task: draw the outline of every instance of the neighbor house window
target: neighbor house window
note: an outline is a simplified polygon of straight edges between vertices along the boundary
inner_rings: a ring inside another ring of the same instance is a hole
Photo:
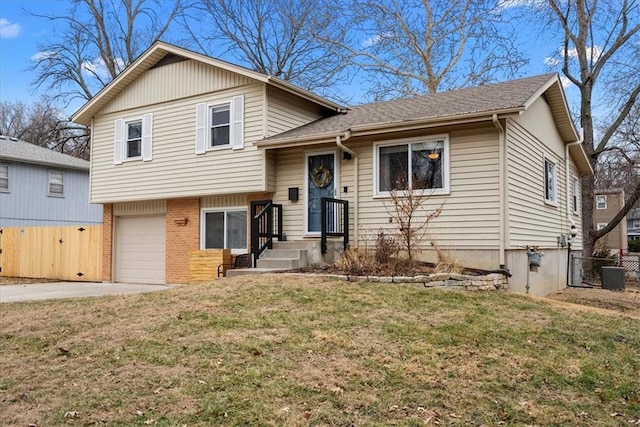
[[[551,203],[557,203],[556,190],[556,164],[545,158],[544,163],[545,192],[545,201]]]
[[[572,199],[572,210],[574,213],[578,213],[579,191],[579,182],[577,178],[573,178]]]
[[[49,195],[60,196],[64,195],[64,177],[62,172],[49,171]]]
[[[0,192],[8,192],[9,190],[9,169],[8,165],[1,165],[0,163]]]
[[[141,151],[142,147],[142,120],[136,120],[134,121],[126,122],[126,159],[140,158],[142,153]]]
[[[607,196],[605,195],[596,195],[596,209],[601,210],[607,209]]]
[[[223,104],[209,107],[210,142],[210,148],[226,146],[230,146],[230,103]]]
[[[606,227],[609,224],[607,223],[597,223],[597,230],[599,231]]]
[[[633,220],[632,223],[632,228],[640,228],[640,220]]]
[[[226,209],[206,209],[202,211],[201,222],[202,220],[201,228],[202,232],[201,241],[201,245],[202,249],[231,249],[233,253],[243,253],[247,251],[247,208],[228,208]]]
[[[378,194],[385,194],[391,191],[408,189],[417,190],[434,190],[443,192],[448,190],[448,138],[445,136],[427,140],[422,139],[413,141],[378,144],[375,147],[375,156],[377,165],[376,182],[376,189]]]

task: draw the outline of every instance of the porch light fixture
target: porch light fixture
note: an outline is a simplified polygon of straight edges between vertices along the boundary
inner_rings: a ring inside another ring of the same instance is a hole
[[[188,218],[184,217],[182,218],[178,218],[174,219],[174,221],[175,225],[180,226],[184,226],[187,224],[188,220]]]

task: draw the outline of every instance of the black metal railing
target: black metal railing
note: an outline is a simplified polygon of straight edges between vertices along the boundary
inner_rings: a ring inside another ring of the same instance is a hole
[[[343,237],[343,249],[346,250],[349,242],[348,221],[348,201],[344,200],[322,197],[321,200],[321,251],[323,255],[327,253],[327,237]]]
[[[282,213],[282,204],[275,204],[270,200],[251,201],[251,252],[253,256],[253,265],[255,266],[257,261],[264,250],[273,248],[273,239],[283,240]]]

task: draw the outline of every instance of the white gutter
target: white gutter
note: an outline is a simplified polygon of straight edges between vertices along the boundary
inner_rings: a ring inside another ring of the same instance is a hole
[[[492,120],[494,125],[498,131],[499,153],[499,237],[499,260],[500,268],[504,268],[506,265],[506,239],[507,233],[506,229],[507,225],[507,211],[508,207],[506,201],[506,174],[507,170],[506,165],[506,142],[505,131],[499,120],[497,114],[493,114]]]
[[[336,136],[336,145],[343,151],[347,152],[352,156],[354,169],[353,173],[354,181],[352,194],[354,194],[353,199],[353,209],[354,225],[353,238],[354,246],[358,245],[359,232],[358,234],[359,227],[358,214],[358,188],[359,176],[358,172],[359,168],[359,164],[358,157],[355,151],[351,150],[341,143],[351,137],[351,131],[346,131],[342,137],[339,135]],[[348,228],[348,223],[344,225]]]

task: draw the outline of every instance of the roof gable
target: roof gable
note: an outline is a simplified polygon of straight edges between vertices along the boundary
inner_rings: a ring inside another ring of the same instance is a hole
[[[66,154],[61,153],[23,141],[18,140],[4,136],[0,136],[0,159],[15,161],[24,163],[35,164],[71,169],[85,170],[89,171],[89,162]]]
[[[280,79],[262,74],[227,62],[212,58],[202,54],[185,49],[163,42],[157,42],[142,54],[111,82],[106,86],[71,116],[71,120],[77,123],[89,125],[92,117],[102,109],[122,91],[145,72],[155,67],[188,59],[201,62],[272,86],[280,88],[294,95],[311,101],[327,109],[336,111],[344,108],[339,105]]]

